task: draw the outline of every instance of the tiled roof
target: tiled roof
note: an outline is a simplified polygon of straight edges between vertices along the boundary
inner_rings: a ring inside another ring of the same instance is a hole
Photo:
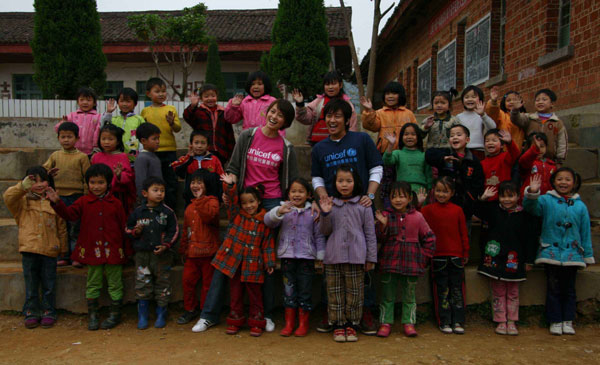
[[[271,29],[275,19],[277,9],[260,9],[258,10],[208,10],[207,15],[207,27],[208,33],[216,38],[218,42],[258,42],[271,41]],[[7,44],[28,44],[33,38],[34,13],[16,12],[0,12],[0,43]],[[127,25],[127,17],[137,14],[152,13],[168,15],[178,15],[180,11],[145,11],[141,12],[100,12],[103,43],[134,42],[138,41]],[[337,7],[326,8],[330,39],[346,39],[346,29],[341,8]],[[352,12],[349,7],[347,11]]]

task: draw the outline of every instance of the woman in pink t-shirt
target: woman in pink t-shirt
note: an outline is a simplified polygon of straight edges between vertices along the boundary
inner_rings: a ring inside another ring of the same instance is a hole
[[[298,176],[296,155],[292,144],[280,135],[280,131],[289,127],[294,120],[295,112],[291,103],[283,99],[277,99],[271,103],[267,109],[265,126],[252,128],[243,131],[238,138],[229,164],[226,169],[226,173],[234,175],[239,189],[260,184],[266,188],[262,201],[262,205],[267,211],[280,204],[283,194],[287,189],[291,181]],[[274,330],[274,325],[271,319],[274,305],[274,281],[272,275],[266,275],[263,289],[265,318],[267,322],[266,330],[270,332]]]

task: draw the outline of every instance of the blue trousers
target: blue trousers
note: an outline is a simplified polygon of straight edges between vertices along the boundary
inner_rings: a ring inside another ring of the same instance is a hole
[[[551,323],[555,323],[574,320],[576,309],[576,292],[575,285],[576,281],[577,267],[569,266],[546,265],[547,286],[546,307],[547,320]]]
[[[26,290],[26,297],[23,309],[23,313],[26,318],[36,318],[45,317],[56,318],[55,299],[56,301],[56,277],[57,259],[39,254],[22,252],[22,264]],[[40,299],[40,285],[42,294]]]

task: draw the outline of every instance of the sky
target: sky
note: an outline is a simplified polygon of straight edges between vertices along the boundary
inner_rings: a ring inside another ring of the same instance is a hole
[[[345,6],[352,7],[353,13],[352,26],[354,38],[360,61],[370,47],[373,17],[373,2],[369,0],[344,0]],[[131,0],[127,1],[119,0],[96,0],[99,12],[122,11],[163,10],[178,10],[198,4],[198,0]],[[210,9],[216,10],[225,9],[250,9],[277,8],[278,0],[255,0],[251,1],[229,0],[203,0],[204,4]],[[34,12],[33,0],[1,0],[0,5],[0,12]],[[381,0],[381,8],[382,12],[392,4],[397,5],[400,0],[393,1],[389,0]],[[334,6],[339,7],[339,0],[325,0],[325,6]],[[393,8],[380,23],[380,31],[392,13]]]

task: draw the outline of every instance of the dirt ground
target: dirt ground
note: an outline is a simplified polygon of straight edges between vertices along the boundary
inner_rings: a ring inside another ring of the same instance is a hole
[[[224,323],[198,334],[191,332],[192,323],[182,326],[175,323],[177,313],[172,313],[165,329],[136,330],[135,308],[127,308],[123,323],[113,330],[87,331],[86,315],[61,314],[55,328],[25,330],[20,314],[0,313],[0,364],[113,364],[130,363],[163,364],[211,363],[226,364],[454,364],[600,364],[600,324],[578,326],[576,336],[551,336],[546,329],[536,325],[519,327],[521,334],[516,337],[494,335],[492,322],[480,321],[466,325],[466,335],[443,335],[430,321],[416,326],[420,336],[408,339],[402,335],[400,325],[395,325],[391,336],[385,339],[360,335],[357,343],[334,343],[330,334],[321,334],[314,331],[318,318],[313,318],[311,331],[306,338],[283,338],[277,335],[282,326],[281,319],[277,323],[276,332],[263,334],[259,339],[251,337],[247,328],[235,336],[226,335]]]

